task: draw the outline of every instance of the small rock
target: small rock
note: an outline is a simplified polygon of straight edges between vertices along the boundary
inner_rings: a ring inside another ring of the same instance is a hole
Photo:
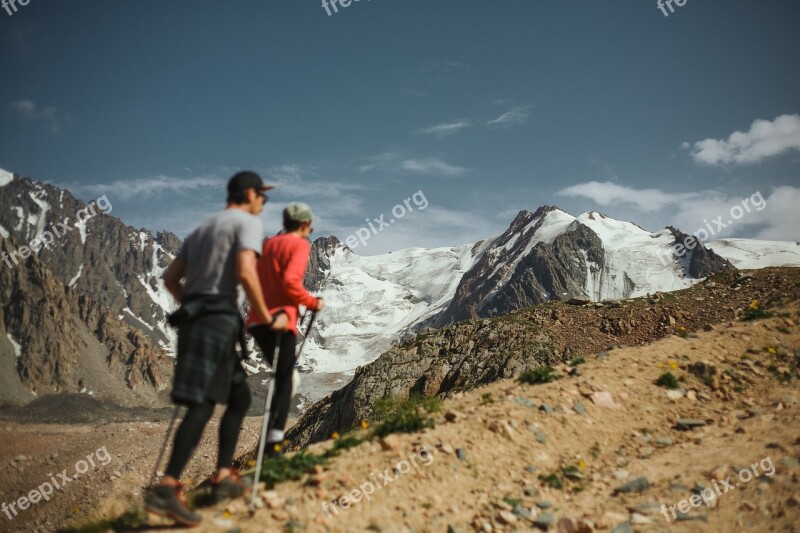
[[[786,502],[788,506],[796,507],[800,506],[800,493],[795,493],[787,499],[787,502]]]
[[[709,324],[705,324],[703,327],[703,330],[707,332],[713,331],[716,329],[713,325]]]
[[[512,511],[518,518],[528,519],[532,518],[533,514],[530,510],[520,505],[515,505]]]
[[[630,475],[630,474],[627,470],[623,470],[619,469],[620,470],[614,470],[612,474],[617,479],[622,480],[627,479]]]
[[[674,390],[670,390],[666,391],[666,395],[669,399],[673,400],[677,400],[681,399],[685,396],[685,392],[683,390],[677,389],[672,389]]]
[[[791,395],[785,395],[781,397],[781,404],[782,402],[784,406],[789,406],[797,404],[797,400],[795,396]]]
[[[710,472],[710,477],[717,481],[720,481],[728,477],[729,468],[727,465],[723,465],[717,467]]]
[[[567,517],[561,517],[558,521],[556,525],[556,529],[557,533],[576,533],[579,531],[578,526],[575,521],[571,518]]]
[[[547,441],[547,437],[543,432],[538,430],[534,430],[533,432],[536,439],[538,443],[545,444]]]
[[[703,420],[695,419],[679,419],[676,424],[676,429],[686,431],[699,427],[703,427],[708,424]]]
[[[380,439],[380,444],[383,450],[390,450],[395,451],[399,449],[401,445],[401,442],[399,436],[395,434],[391,434],[384,437]]]
[[[597,406],[606,408],[615,409],[619,406],[614,402],[612,395],[606,391],[598,391],[592,393],[591,398],[592,402]]]
[[[449,455],[451,455],[456,452],[455,451],[453,447],[449,444],[444,444],[441,446],[441,450],[445,453]]]
[[[582,416],[586,416],[586,411],[585,407],[582,402],[577,402],[572,408],[575,412]]]
[[[628,510],[633,513],[637,513],[641,515],[648,516],[657,516],[661,514],[661,504],[654,502],[646,502],[644,503],[639,503],[632,505],[628,506]]]
[[[456,451],[456,455],[458,459],[463,461],[466,460],[467,455],[466,454],[465,450],[462,448],[457,448]]]
[[[489,429],[495,433],[499,434],[511,441],[514,442],[516,441],[516,433],[510,426],[507,421],[494,421],[489,424]]]
[[[507,525],[515,524],[518,520],[517,516],[511,512],[507,511],[500,511],[497,516],[497,520],[501,523]]]
[[[630,520],[631,525],[644,525],[652,523],[651,519],[641,514],[637,513],[632,513]]]
[[[528,408],[536,408],[537,404],[531,400],[528,399],[523,397],[515,397],[514,402],[520,405],[522,405]]]
[[[631,526],[631,522],[626,521],[619,524],[612,528],[611,533],[635,533]]]
[[[628,518],[628,514],[624,514],[617,512],[608,511],[603,513],[596,523],[598,529],[610,529],[621,523],[626,521]]]
[[[466,416],[457,411],[453,410],[449,411],[448,411],[444,414],[445,418],[448,422],[454,422],[460,419],[466,418],[464,417]]]
[[[656,440],[655,442],[657,446],[665,447],[674,445],[673,444],[673,440],[667,437],[662,437],[657,439]]]
[[[536,503],[536,504],[538,508],[544,510],[548,509],[553,505],[547,500],[543,500]]]
[[[650,484],[647,477],[642,476],[614,489],[614,494],[640,493],[645,491],[650,488]]]
[[[552,407],[548,405],[543,404],[540,408],[540,410],[549,415],[553,413],[554,412]]]
[[[546,530],[550,528],[555,522],[555,515],[550,512],[543,512],[534,520],[534,524],[541,529]]]

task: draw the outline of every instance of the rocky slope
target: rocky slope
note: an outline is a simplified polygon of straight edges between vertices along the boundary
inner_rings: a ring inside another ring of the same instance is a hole
[[[502,317],[465,322],[427,333],[410,342],[389,350],[374,362],[357,370],[354,379],[344,387],[310,407],[287,436],[296,447],[327,438],[334,432],[347,431],[362,419],[370,417],[376,400],[388,394],[406,398],[412,392],[442,395],[479,384],[517,375],[525,370],[595,353],[613,346],[645,344],[669,335],[701,328],[705,325],[737,318],[753,300],[775,303],[800,298],[800,269],[766,269],[747,273],[729,272],[717,274],[703,284],[675,293],[658,293],[649,297],[575,306],[562,303],[552,303],[518,311]]]
[[[0,268],[0,366],[0,403],[22,404],[44,394],[67,392],[87,393],[124,405],[154,405],[160,403],[159,392],[168,387],[172,372],[172,363],[163,350],[155,345],[147,335],[125,323],[99,301],[63,284],[37,256],[31,256],[13,269]],[[0,243],[0,253],[9,253],[16,248],[16,241],[9,237]]]
[[[261,492],[260,509],[251,515],[244,500],[200,509],[204,522],[199,531],[417,532],[516,531],[594,532],[795,531],[800,519],[800,443],[796,429],[800,420],[800,274],[783,268],[723,282],[717,279],[688,298],[670,301],[672,314],[687,313],[685,329],[651,344],[618,348],[586,356],[583,364],[556,366],[556,382],[533,386],[507,379],[449,397],[434,418],[437,426],[420,432],[369,439],[295,481],[280,484],[272,491]],[[738,307],[703,316],[697,314],[701,307],[737,305],[731,294],[762,297],[756,307],[774,316],[750,321],[724,319],[703,324],[698,332],[692,331],[702,320],[734,315]],[[114,517],[139,504],[141,497],[120,486],[93,518]],[[677,378],[678,389],[668,389],[654,383],[667,371]],[[334,444],[330,440],[311,446],[310,453],[320,454]],[[575,307],[564,311],[577,316],[594,309]],[[370,429],[352,434],[367,437]]]

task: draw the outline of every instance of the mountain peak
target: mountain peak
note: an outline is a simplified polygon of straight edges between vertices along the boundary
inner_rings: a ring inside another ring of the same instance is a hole
[[[14,174],[7,171],[1,168],[0,169],[0,187],[4,186],[10,183],[14,178]]]

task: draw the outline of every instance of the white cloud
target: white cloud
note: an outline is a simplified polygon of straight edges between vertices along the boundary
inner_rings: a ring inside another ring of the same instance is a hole
[[[421,159],[407,159],[402,162],[401,168],[406,171],[417,174],[446,176],[450,177],[460,175],[465,173],[469,170],[459,166],[453,165],[435,158],[425,158]]]
[[[56,135],[61,133],[62,127],[68,118],[66,114],[62,113],[54,106],[48,106],[41,109],[33,100],[27,99],[23,99],[12,103],[11,102],[10,107],[26,119],[34,121],[40,121],[44,123],[50,133]]]
[[[487,122],[486,127],[496,127],[509,128],[515,125],[518,125],[526,123],[530,115],[530,106],[524,105],[526,106],[517,106],[506,112],[494,119]]]
[[[403,157],[400,153],[393,151],[387,151],[382,153],[370,156],[359,158],[358,161],[363,161],[359,166],[359,172],[366,172],[378,169],[379,170],[396,170],[399,162]]]
[[[440,139],[453,135],[470,126],[470,122],[467,120],[460,120],[456,121],[442,123],[415,131],[415,134],[432,135]]]
[[[691,234],[698,230],[712,228],[711,239],[738,236],[769,240],[800,241],[800,191],[799,187],[781,186],[769,191],[759,190],[740,196],[719,190],[707,190],[684,193],[675,193],[654,189],[638,189],[609,182],[588,182],[571,186],[558,191],[557,195],[588,198],[605,208],[614,207],[612,212],[606,212],[610,217],[622,220],[633,220],[641,218],[641,213],[647,213],[649,222],[673,225],[686,233]]]
[[[670,205],[694,199],[703,193],[669,193],[656,189],[637,189],[621,185],[609,181],[603,182],[592,181],[578,184],[559,190],[555,195],[590,198],[600,205],[605,207],[610,205],[627,204],[642,212],[653,212],[661,210]]]
[[[754,121],[748,132],[737,131],[730,135],[728,139],[715,139],[709,138],[694,143],[691,155],[696,163],[713,166],[728,164],[736,164],[741,165],[758,163],[766,159],[794,150],[800,150],[800,115],[791,115],[785,114],[771,121],[761,119]],[[684,143],[681,147],[687,148],[689,143]]]
[[[139,199],[144,200],[167,193],[178,193],[214,188],[224,191],[226,180],[214,175],[190,177],[177,177],[161,175],[132,180],[120,180],[105,184],[71,185],[66,186],[71,190],[78,190],[93,195],[107,194],[124,200],[133,199]]]

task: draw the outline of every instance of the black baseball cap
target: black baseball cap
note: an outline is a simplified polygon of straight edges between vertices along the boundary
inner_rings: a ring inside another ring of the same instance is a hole
[[[227,187],[228,197],[233,196],[239,193],[243,193],[252,188],[259,190],[262,192],[276,188],[274,185],[268,185],[264,184],[262,178],[256,173],[252,171],[243,171],[234,175],[229,181]]]

